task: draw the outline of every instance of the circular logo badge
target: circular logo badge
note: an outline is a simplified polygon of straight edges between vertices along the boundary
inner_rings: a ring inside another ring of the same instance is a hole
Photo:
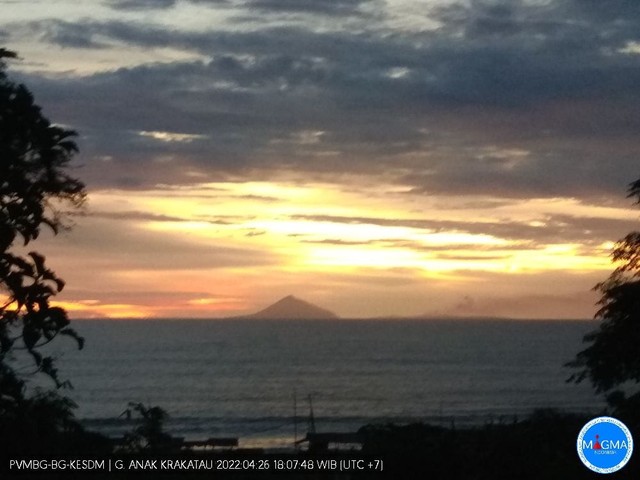
[[[616,472],[625,466],[631,457],[633,449],[633,441],[629,429],[620,421],[611,417],[598,417],[587,423],[580,431],[577,441],[577,452],[584,465],[593,471],[604,474]]]

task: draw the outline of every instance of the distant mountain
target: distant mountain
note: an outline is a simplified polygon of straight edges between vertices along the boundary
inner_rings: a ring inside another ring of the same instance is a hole
[[[332,312],[290,295],[254,314],[250,315],[244,318],[261,319],[336,319],[340,318],[336,314]]]

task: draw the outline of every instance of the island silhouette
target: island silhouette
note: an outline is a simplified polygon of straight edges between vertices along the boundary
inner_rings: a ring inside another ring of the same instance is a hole
[[[291,295],[289,295],[253,314],[243,316],[238,318],[255,319],[309,320],[326,320],[339,319],[340,317],[333,312]]]

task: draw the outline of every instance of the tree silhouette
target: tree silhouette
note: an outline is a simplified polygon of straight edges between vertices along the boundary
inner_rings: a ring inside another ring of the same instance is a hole
[[[167,411],[157,406],[147,406],[142,403],[130,402],[127,409],[123,413],[129,419],[134,421],[138,424],[132,431],[128,432],[124,435],[124,442],[123,451],[130,453],[151,452],[157,453],[167,451],[171,448],[172,437],[163,431],[164,424],[168,417]]]
[[[588,333],[584,338],[584,342],[591,345],[578,353],[575,359],[566,365],[580,369],[568,379],[577,383],[588,379],[598,393],[606,393],[609,403],[616,408],[628,411],[631,405],[640,404],[640,393],[637,388],[640,381],[640,232],[632,232],[616,243],[611,255],[614,263],[619,264],[607,279],[594,287],[601,295],[599,302],[600,307],[594,318],[601,320],[598,330]],[[628,191],[628,196],[636,199],[634,203],[640,204],[640,179],[630,184]]]
[[[40,417],[33,410],[55,412],[55,416],[44,415],[53,431],[62,427],[53,419],[71,420],[72,403],[52,392],[42,393],[30,397],[26,391],[26,378],[31,375],[43,374],[53,380],[57,388],[66,385],[60,380],[53,358],[43,355],[41,348],[60,335],[71,336],[82,349],[83,341],[69,326],[69,319],[64,309],[50,305],[50,299],[64,288],[64,282],[45,265],[45,257],[35,251],[23,256],[16,253],[18,241],[25,247],[37,238],[45,225],[55,233],[64,227],[64,208],[79,207],[85,199],[85,189],[83,183],[67,174],[65,170],[78,148],[73,140],[75,132],[53,125],[44,117],[31,92],[23,85],[14,83],[7,78],[5,59],[17,58],[14,52],[0,48],[0,443],[7,443],[19,433],[25,439],[25,412],[30,412],[31,423]],[[26,372],[15,369],[15,357],[20,350],[27,351],[33,367]],[[39,436],[44,435],[41,424],[36,430]]]

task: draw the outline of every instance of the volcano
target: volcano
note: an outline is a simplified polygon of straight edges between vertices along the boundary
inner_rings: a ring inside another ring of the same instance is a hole
[[[289,295],[260,311],[254,314],[247,316],[247,318],[260,319],[328,319],[338,319],[339,317],[334,313],[330,311],[293,296]]]

